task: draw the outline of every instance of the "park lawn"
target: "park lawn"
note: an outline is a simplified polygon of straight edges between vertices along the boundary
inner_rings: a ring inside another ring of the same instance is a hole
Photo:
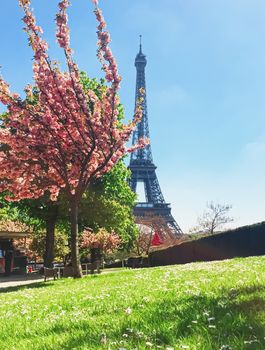
[[[0,349],[10,350],[83,349],[91,350],[96,349],[165,349],[169,350],[178,349],[215,350],[242,349],[265,350],[265,256],[219,262],[201,263],[145,269],[112,272],[93,277],[89,276],[80,280],[66,279],[37,284],[33,286],[12,288],[0,293]]]

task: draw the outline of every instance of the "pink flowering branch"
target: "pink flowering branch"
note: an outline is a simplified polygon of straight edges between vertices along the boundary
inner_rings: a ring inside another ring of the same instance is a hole
[[[7,83],[0,76],[0,102],[7,106],[7,114],[3,121],[0,131],[0,159],[1,163],[0,172],[0,191],[8,191],[8,200],[20,200],[26,198],[38,198],[48,191],[52,200],[56,200],[61,190],[66,193],[71,209],[71,248],[73,265],[77,276],[81,275],[78,260],[78,206],[84,192],[91,181],[109,171],[127,152],[145,146],[148,140],[140,140],[134,148],[127,149],[126,145],[136,125],[141,119],[141,97],[137,103],[136,111],[132,122],[128,124],[122,124],[118,119],[119,111],[118,107],[120,102],[117,94],[119,89],[121,80],[115,59],[109,47],[110,39],[102,13],[97,6],[97,1],[93,1],[96,6],[95,13],[98,23],[98,46],[97,55],[101,62],[107,82],[111,85],[107,87],[98,87],[99,94],[83,88],[78,67],[73,60],[69,33],[68,20],[66,11],[69,5],[69,0],[63,0],[59,2],[59,11],[56,17],[57,29],[56,35],[59,46],[64,50],[68,68],[68,72],[62,72],[56,65],[51,63],[48,53],[48,45],[42,37],[42,30],[38,25],[31,9],[29,0],[20,0],[20,4],[25,14],[23,19],[30,44],[34,52],[34,60],[33,69],[35,82],[34,87],[25,86],[26,99],[22,100],[18,94],[12,94]]]
[[[98,232],[94,233],[89,229],[85,229],[82,234],[80,247],[83,249],[87,249],[96,248],[100,249],[101,251],[108,254],[112,253],[116,250],[118,249],[122,242],[121,238],[114,231],[110,232],[106,231],[105,229],[101,228]]]

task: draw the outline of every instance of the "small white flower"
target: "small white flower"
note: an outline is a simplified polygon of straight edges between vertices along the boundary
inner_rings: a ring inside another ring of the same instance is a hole
[[[231,350],[231,347],[228,345],[221,345],[223,346],[219,349],[222,350]]]
[[[150,342],[146,342],[146,345],[150,347],[152,347],[154,345]]]
[[[132,310],[129,306],[125,311],[126,314],[130,315],[132,312]]]
[[[101,339],[101,343],[103,344],[107,344],[107,339],[106,335],[103,335]]]
[[[244,341],[244,344],[250,344],[257,343],[258,342],[255,338],[254,340]]]

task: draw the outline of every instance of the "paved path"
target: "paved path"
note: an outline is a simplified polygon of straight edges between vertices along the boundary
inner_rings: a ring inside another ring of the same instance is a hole
[[[40,282],[44,282],[44,280],[43,276],[42,276],[37,273],[33,273],[31,274],[24,275],[18,276],[0,277],[0,291],[9,287],[15,287],[20,286],[27,285]],[[109,269],[101,270],[101,274],[111,273],[119,271],[123,271],[126,269],[122,268],[112,268],[114,269]]]
[[[20,276],[0,277],[0,292],[2,288],[12,287],[21,286],[39,282],[43,281],[43,277],[41,275],[37,274],[33,273],[35,274],[31,274]]]

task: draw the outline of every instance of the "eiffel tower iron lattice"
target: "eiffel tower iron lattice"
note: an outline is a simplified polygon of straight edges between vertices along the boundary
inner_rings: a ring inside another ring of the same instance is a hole
[[[170,204],[166,203],[161,190],[156,174],[156,167],[153,162],[151,147],[150,143],[147,147],[135,151],[131,155],[129,166],[131,173],[130,185],[132,190],[136,193],[138,184],[142,182],[144,184],[145,198],[146,202],[138,202],[134,208],[134,214],[137,219],[153,216],[162,219],[167,232],[170,231],[170,236],[173,238],[180,238],[183,234],[181,229],[172,216],[171,211]],[[147,106],[145,73],[145,69],[147,62],[146,57],[142,51],[142,44],[140,39],[140,49],[135,60],[135,65],[137,73],[136,82],[135,106],[140,97],[140,90],[142,87],[145,91],[142,104],[142,120],[137,126],[133,134],[132,143],[133,145],[137,143],[138,139],[143,138],[149,138],[149,132]]]

